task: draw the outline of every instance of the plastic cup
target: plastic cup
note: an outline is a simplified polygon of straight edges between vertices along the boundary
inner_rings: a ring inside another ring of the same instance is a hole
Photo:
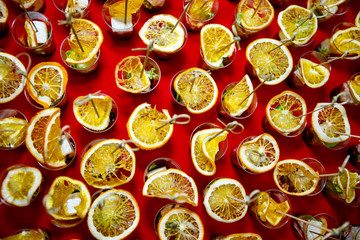
[[[171,204],[167,204],[160,209],[157,213],[154,219],[154,229],[157,236],[158,234],[158,224],[163,216],[171,210],[171,209],[176,208],[187,208],[184,206],[179,204],[169,203]]]
[[[330,96],[332,101],[333,97],[338,96],[337,101],[337,102],[342,104],[359,105],[360,103],[360,96],[351,90],[351,84],[353,84],[360,85],[360,81],[359,80],[355,81],[355,77],[359,75],[360,75],[360,72],[356,72],[350,79],[351,80],[346,81],[340,86],[333,89]]]
[[[241,22],[237,21],[239,12],[239,7],[238,9],[239,4],[238,3],[235,9],[234,20],[232,24],[232,28],[235,28],[236,31],[238,36],[243,40],[247,38],[251,35],[260,31],[261,30],[253,30],[247,29],[242,26]]]
[[[46,1],[44,0],[35,0],[29,7],[26,3],[24,6],[25,7],[27,11],[32,11],[39,12],[43,13],[45,11],[46,7]],[[11,0],[18,5],[21,9],[22,7],[22,5],[21,5],[19,0]]]
[[[61,108],[66,106],[68,102],[68,96],[66,92],[67,91],[65,91],[61,98],[56,102],[49,107],[49,108],[54,107],[59,107]],[[24,93],[26,99],[30,104],[32,106],[38,109],[44,109],[44,106],[43,106],[38,103],[33,99],[25,88]]]
[[[300,160],[309,166],[316,172],[320,175],[327,173],[324,167],[321,162],[313,158],[304,158]],[[324,177],[320,177],[319,181],[315,189],[312,193],[307,195],[308,196],[314,196],[320,193],[324,188],[326,184],[326,178]]]
[[[152,175],[157,172],[169,169],[176,169],[181,170],[181,169],[177,162],[172,159],[164,157],[160,157],[162,158],[158,158],[149,163],[145,169],[144,176],[144,182]]]
[[[184,102],[181,98],[179,94],[175,91],[174,84],[174,80],[175,82],[176,77],[186,70],[182,70],[175,74],[170,83],[170,91],[172,99],[172,101],[175,105],[183,107],[187,107],[186,106]]]
[[[317,7],[314,12],[317,18],[319,23],[321,23],[333,17],[338,16],[344,15],[349,9],[350,7],[350,0],[348,0],[343,3],[337,6],[331,7],[332,8]],[[308,6],[308,9],[310,9],[314,6]]]
[[[1,110],[0,111],[0,120],[7,118],[16,118],[25,120],[27,123],[28,121],[24,114],[17,110],[13,109],[3,109]],[[24,144],[26,131],[24,131],[23,136],[21,141],[20,141],[16,144],[11,144],[7,147],[0,147],[1,150],[9,150],[14,149]],[[1,131],[0,133],[0,137],[2,135]]]
[[[98,62],[100,55],[100,48],[98,52],[95,56],[94,56],[92,60],[85,64],[80,64],[72,65],[66,62],[66,57],[67,59],[66,52],[72,49],[70,48],[69,44],[69,40],[70,38],[68,35],[63,41],[60,48],[60,54],[64,64],[72,70],[77,72],[81,74],[90,74],[94,72],[97,69],[99,61]]]
[[[27,42],[27,34],[24,26],[27,19],[29,19],[28,15],[25,12],[16,17],[13,22],[11,27],[11,31],[13,38],[20,46],[33,53],[42,56],[47,56],[53,54],[56,48],[56,46],[53,35],[53,29],[50,20],[46,16],[41,13],[37,12],[28,12],[31,19],[35,24],[35,25],[39,27],[39,22],[45,23],[47,34],[47,39],[45,40],[41,39],[45,42],[39,44],[38,46],[34,47],[29,46]],[[36,28],[35,31],[36,33]]]
[[[90,6],[91,0],[86,0],[86,2],[84,1],[80,1],[83,2],[81,6],[77,5],[75,8],[75,12],[72,12],[72,16],[75,18],[82,18],[87,16],[89,12],[89,8]],[[64,14],[65,14],[66,10],[67,10],[68,13],[67,6],[69,1],[67,0],[53,0],[53,2],[55,6],[58,10]]]
[[[218,11],[219,7],[219,2],[218,0],[214,0],[212,3],[212,5],[210,13],[208,13],[208,16],[204,16],[204,19],[197,19],[193,17],[189,14],[189,8],[188,10],[185,14],[185,23],[186,28],[190,31],[200,31],[202,27],[211,21],[216,15]],[[191,0],[189,0],[183,0],[183,4],[184,8],[184,10],[190,1]],[[202,8],[206,7],[205,3],[203,7],[202,5],[199,9],[200,12]]]
[[[223,69],[231,65],[235,58],[237,50],[236,45],[233,52],[231,55],[232,56],[226,56],[223,60],[222,64],[220,66],[216,66],[205,60],[201,47],[200,50],[200,55],[201,57],[198,66],[203,69],[205,70],[209,70],[213,71],[216,70]],[[235,44],[234,42],[233,44]]]
[[[167,0],[144,0],[142,7],[142,8],[148,12],[152,13],[160,11],[164,5],[166,1]]]
[[[120,0],[107,0],[103,6],[102,13],[103,18],[113,36],[117,38],[122,40],[130,38],[133,34],[135,25],[137,24],[140,18],[140,8],[137,12],[133,13],[135,14],[127,15],[126,22],[125,24],[125,18],[124,16],[118,17],[120,16],[111,16],[109,10],[110,5],[114,4]]]

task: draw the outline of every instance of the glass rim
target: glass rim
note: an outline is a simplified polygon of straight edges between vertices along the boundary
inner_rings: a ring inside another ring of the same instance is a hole
[[[224,57],[229,59],[231,59],[230,60],[228,64],[224,66],[215,66],[208,62],[205,58],[203,54],[202,48],[200,45],[200,54],[201,58],[204,62],[210,69],[211,70],[216,70],[223,69],[231,65],[234,61],[236,57],[237,51],[236,43],[234,41],[234,49],[233,53],[229,56]],[[224,58],[223,56],[222,58]]]

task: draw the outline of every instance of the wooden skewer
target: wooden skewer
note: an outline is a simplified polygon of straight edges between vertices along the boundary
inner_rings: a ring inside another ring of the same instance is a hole
[[[19,0],[19,2],[21,6],[21,7],[25,12],[25,13],[30,21],[34,27],[35,31],[38,32],[38,30],[32,19],[29,14],[27,10],[23,4],[22,0]]]
[[[193,0],[190,0],[189,2],[182,13],[180,17],[177,21],[173,28],[170,32],[170,33],[174,33],[173,32],[176,28],[187,11],[191,4]]]
[[[124,20],[125,25],[127,22],[127,16],[128,4],[128,0],[125,0],[125,11],[124,15],[125,13]]]
[[[260,0],[260,1],[255,10],[251,17],[252,19],[258,11],[260,7],[261,3],[262,5],[263,0]]]
[[[150,51],[154,50],[153,49],[154,39],[152,39],[152,41],[151,39],[147,48],[146,48],[147,50],[143,65],[141,70],[140,79],[143,76],[145,69],[149,56]]]

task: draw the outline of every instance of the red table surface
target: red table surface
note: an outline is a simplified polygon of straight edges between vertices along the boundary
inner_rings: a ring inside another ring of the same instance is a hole
[[[112,36],[101,15],[102,8],[104,1],[92,0],[88,18],[100,26],[104,35],[104,41],[101,47],[99,66],[94,74],[83,76],[68,69],[69,77],[67,92],[69,99],[67,106],[61,108],[61,125],[70,125],[72,135],[76,143],[77,153],[75,161],[65,169],[58,171],[50,171],[41,167],[24,145],[14,150],[0,151],[0,170],[16,164],[23,164],[39,168],[46,180],[46,189],[27,207],[11,207],[4,204],[0,205],[0,237],[4,237],[24,228],[46,227],[55,239],[92,239],[86,220],[77,226],[70,228],[59,228],[52,224],[42,204],[42,199],[53,181],[58,176],[65,175],[85,182],[80,173],[80,157],[85,145],[94,139],[107,138],[128,139],[126,123],[133,110],[140,104],[147,102],[159,109],[168,109],[171,115],[176,114],[187,113],[186,109],[172,104],[169,85],[173,76],[181,70],[197,66],[200,58],[200,32],[189,32],[186,44],[182,51],[170,60],[160,60],[151,53],[151,57],[157,61],[161,69],[161,81],[157,88],[149,94],[132,95],[117,88],[114,79],[115,67],[125,56],[143,54],[145,52],[134,52],[130,49],[144,46],[137,33],[145,21],[153,15],[142,10],[140,20],[134,29],[134,36],[128,40],[118,40]],[[304,88],[292,89],[284,82],[274,86],[262,86],[257,92],[258,104],[254,114],[248,118],[239,121],[245,126],[245,131],[239,135],[229,134],[226,155],[216,162],[217,169],[215,176],[207,177],[198,173],[192,163],[190,153],[190,136],[195,127],[204,122],[218,123],[218,114],[215,107],[206,113],[198,115],[191,115],[191,122],[186,125],[175,125],[173,134],[169,142],[159,149],[148,151],[141,150],[136,152],[136,172],[134,178],[128,183],[118,187],[131,192],[139,204],[141,215],[139,224],[136,229],[128,238],[135,237],[142,239],[157,239],[153,225],[155,216],[160,208],[171,201],[166,199],[142,197],[143,173],[148,163],[159,157],[173,158],[196,182],[199,192],[199,203],[197,207],[185,204],[190,209],[199,214],[205,229],[205,239],[209,239],[215,233],[228,234],[246,232],[255,232],[261,235],[263,239],[295,239],[289,222],[282,228],[275,230],[264,228],[249,211],[244,218],[234,223],[220,223],[208,216],[202,202],[202,191],[211,180],[221,177],[227,177],[235,179],[242,183],[248,194],[255,189],[265,190],[276,188],[271,172],[258,175],[249,174],[231,163],[229,152],[248,136],[257,136],[264,132],[261,123],[265,115],[265,106],[273,96],[285,90],[291,90],[301,95],[306,100],[309,111],[313,109],[318,102],[330,102],[330,91],[350,78],[359,68],[359,61],[340,60],[331,64],[331,74],[328,83],[323,87],[316,89]],[[111,96],[118,106],[119,114],[115,127],[104,133],[89,133],[76,120],[73,113],[72,104],[75,97],[99,91]],[[335,172],[346,156],[346,149],[357,143],[358,139],[352,138],[346,148],[340,150],[330,150],[321,146],[309,147],[300,136],[293,138],[274,135],[280,147],[280,160],[310,157],[320,160],[328,173]],[[336,200],[327,198],[325,194],[321,193],[312,197],[303,197],[289,196],[293,215],[304,214],[328,213],[334,216],[339,222],[349,221],[353,224],[360,224],[360,208],[352,208]],[[290,0],[284,7],[276,10],[274,20],[268,28],[241,42],[241,50],[237,52],[236,59],[228,68],[212,72],[220,93],[228,83],[240,80],[246,73],[245,66],[247,62],[245,55],[246,46],[255,39],[265,37],[274,38],[279,29],[276,19],[280,11],[291,4],[300,4],[305,7],[305,1]],[[336,17],[320,24],[314,40],[310,45],[291,50],[295,64],[301,55],[306,51],[314,50],[319,43],[328,36],[334,26],[340,22],[353,22],[360,8],[359,1],[353,0],[350,9],[345,15]],[[55,61],[63,64],[59,51],[62,40],[68,35],[69,29],[56,23],[64,16],[56,9],[52,1],[46,0],[47,5],[45,15],[50,18],[57,47],[55,53],[48,57],[39,57],[32,54],[32,66],[42,61]],[[234,19],[234,11],[238,1],[220,0],[219,11],[212,22],[230,27]],[[16,99],[8,103],[0,105],[0,109],[10,108],[21,110],[29,120],[38,111],[26,101],[24,94],[20,94]],[[345,105],[353,134],[360,134],[360,115],[359,106]],[[0,41],[0,47],[10,54],[16,55],[25,51],[14,42],[10,33]],[[182,9],[182,0],[168,0],[160,12],[180,17]],[[9,11],[9,24],[21,11],[12,1],[6,0]],[[255,87],[260,83],[257,79],[251,79]],[[97,192],[95,188],[88,186],[91,193]],[[307,118],[307,124],[310,125],[310,114]],[[349,169],[355,168],[349,163]],[[216,105],[220,104],[219,96]]]

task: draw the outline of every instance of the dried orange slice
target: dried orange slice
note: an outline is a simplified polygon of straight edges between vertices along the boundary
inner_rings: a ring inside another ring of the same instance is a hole
[[[336,32],[331,36],[330,41],[330,49],[332,49],[336,52],[340,54],[347,52],[350,54],[360,55],[360,28],[358,27],[352,27],[341,30],[340,30]]]
[[[84,51],[82,51],[79,45],[73,32],[70,33],[69,44],[71,49],[66,54],[67,58],[64,60],[69,64],[85,64],[93,60],[93,59],[97,54],[103,41],[103,35],[101,30],[98,25],[93,22],[89,20],[83,19],[74,19],[72,26],[76,33],[79,40]]]
[[[37,40],[36,37],[36,32],[34,27],[30,21],[29,19],[26,19],[24,27],[27,35],[27,45],[30,47],[34,47],[38,46]]]
[[[340,175],[334,177],[330,177],[330,182],[331,182],[335,185],[337,190],[337,194],[341,194],[345,202],[349,204],[353,202],[356,196],[356,191],[355,187],[360,183],[360,177],[357,172],[352,172],[345,168],[344,167],[344,172]]]
[[[167,198],[173,201],[180,203],[188,203],[194,206],[198,206],[198,192],[197,187],[195,182],[192,178],[182,171],[177,169],[168,169],[157,172],[153,174],[145,181],[142,192],[143,196],[152,197],[163,198]]]
[[[179,94],[181,98],[185,104],[187,109],[191,113],[196,114],[200,114],[205,112],[211,109],[215,104],[217,99],[218,93],[218,89],[216,84],[214,80],[209,73],[202,69],[198,68],[191,68],[177,75],[174,81],[174,88],[177,94]]]
[[[134,140],[136,145],[141,148],[146,150],[150,150],[158,148],[166,144],[170,138],[173,132],[173,124],[169,124],[165,125],[163,124],[171,119],[170,115],[166,109],[163,109],[162,112],[158,111],[156,108],[152,108],[150,104],[144,103],[137,107],[132,113],[127,123],[127,129],[130,139]]]
[[[347,117],[346,110],[341,104],[337,104],[331,105],[327,103],[318,103],[314,109],[318,109],[323,108],[319,110],[312,113],[311,123],[314,130],[319,139],[325,143],[329,146],[343,142],[349,139],[350,129],[350,125]]]
[[[240,233],[236,234],[232,234],[227,236],[222,240],[262,240],[261,236],[257,234],[253,233]]]
[[[172,33],[171,31],[175,26],[177,19],[171,15],[167,14],[158,14],[160,15],[155,15],[146,21],[139,31],[139,35],[143,42],[147,45],[149,45],[150,41],[154,39],[154,49],[166,53],[172,53],[177,51],[184,45],[185,41],[186,30],[179,24]]]
[[[249,62],[253,67],[260,81],[268,80],[264,83],[268,85],[273,85],[277,84],[281,82],[287,78],[291,72],[293,67],[293,61],[292,56],[290,52],[287,47],[277,40],[265,38],[261,38],[252,42],[247,46],[246,51],[246,57]],[[280,47],[278,46],[283,45]]]
[[[241,24],[244,28],[253,31],[259,31],[269,26],[272,21],[274,17],[274,12],[275,14],[274,8],[268,0],[241,0],[237,7],[237,12],[242,13]],[[257,12],[255,14],[256,8]]]
[[[8,117],[6,118],[0,119],[0,147],[3,148],[14,148],[20,145],[24,142],[26,133],[27,125],[28,127],[28,122],[24,119],[13,117]]]
[[[0,12],[1,14],[0,19],[0,23],[5,23],[7,22],[8,14],[8,10],[6,4],[2,1],[0,1]]]
[[[267,211],[265,215],[266,220],[273,226],[277,226],[285,216],[285,215],[278,212],[286,213],[290,210],[290,206],[287,200],[283,202],[279,203],[278,203],[271,198],[270,199],[270,203]]]
[[[265,222],[267,221],[265,216],[269,208],[270,202],[271,197],[270,196],[267,192],[261,192],[258,197],[256,201],[256,214],[261,221]]]
[[[40,171],[36,168],[32,167],[27,167],[23,167],[15,168],[9,170],[6,174],[1,186],[1,196],[6,202],[15,206],[21,207],[28,206],[38,193],[41,185],[44,180],[42,175]]]
[[[8,102],[12,100],[20,94],[23,90],[25,86],[26,82],[26,78],[19,73],[18,71],[26,72],[26,70],[22,63],[18,59],[12,55],[4,52],[0,52],[0,79],[1,77],[0,86],[0,103],[4,103]]]
[[[355,100],[356,102],[360,102],[360,75],[356,75],[354,79],[349,80],[348,85],[349,85],[349,89],[352,96]]]
[[[218,221],[223,222],[229,223],[237,221],[243,218],[247,211],[248,207],[243,201],[246,195],[245,190],[241,184],[241,183],[233,179],[227,178],[219,178],[214,180],[206,187],[203,202],[206,210],[210,217]]]
[[[25,240],[29,239],[34,240],[46,240],[50,238],[49,234],[46,230],[45,232],[44,229],[39,228],[37,229],[27,229],[21,230],[15,233],[8,237],[3,238],[3,240]]]
[[[111,240],[120,239],[124,239],[137,228],[140,218],[140,210],[135,198],[127,191],[118,189],[111,189],[100,194],[92,203],[88,216],[87,223],[91,233],[96,239],[107,239]]]
[[[224,26],[220,24],[208,24],[203,26],[200,32],[200,41],[201,51],[204,59],[206,63],[210,66],[217,67],[221,67],[226,59],[231,57],[235,52],[235,43],[228,46],[234,39],[234,35],[229,29]]]
[[[107,139],[109,140],[104,140],[91,147],[83,156],[81,162],[80,172],[85,181],[91,186],[97,188],[110,188],[119,186],[128,182],[132,179],[135,173],[136,160],[135,155],[131,149],[126,143],[122,148],[122,141],[115,139]]]
[[[287,194],[299,196],[303,196],[311,194],[316,189],[320,179],[318,171],[317,172],[308,165],[302,161],[298,160],[290,159],[286,159],[288,160],[279,161],[275,167],[273,174],[274,179],[276,184],[280,190]]]
[[[300,67],[302,76],[305,83],[308,87],[313,88],[318,88],[326,84],[329,79],[330,75],[330,73],[329,69],[322,65],[319,65],[315,63],[310,60],[304,58],[300,58],[299,63],[300,61]]]
[[[287,135],[294,133],[304,126],[306,119],[305,115],[307,111],[306,104],[305,100],[301,96],[294,92],[290,91],[284,91],[278,95],[274,96],[268,103],[266,107],[266,117],[272,127],[282,134]]]
[[[120,62],[116,65],[115,72],[115,80],[118,87],[123,90],[132,93],[138,93],[142,92],[146,90],[150,87],[151,83],[148,76],[144,70],[142,74],[143,65],[139,56],[130,56],[125,58]]]
[[[177,239],[190,240],[203,240],[205,233],[204,228],[201,220],[199,216],[194,212],[186,208],[182,207],[176,207],[171,209],[166,213],[162,216],[158,223],[157,229],[158,235],[160,240]]]
[[[109,7],[109,13],[111,17],[120,17],[125,15],[125,8],[127,7],[127,12],[128,14],[132,14],[138,11],[142,5],[144,1],[145,0],[138,0],[128,1],[127,5],[126,7],[126,1],[124,0],[120,0],[118,1],[113,1],[113,2]]]
[[[291,40],[294,36],[294,38],[291,42],[297,45],[303,45],[309,42],[310,40],[315,34],[318,28],[316,15],[309,10],[305,8],[295,5],[290,5],[284,10],[279,13],[278,18],[278,24],[285,39]]]
[[[198,20],[203,21],[211,18],[214,17],[213,9],[215,2],[215,0],[196,0],[192,2],[187,12],[192,18]]]
[[[31,69],[28,75],[29,81],[26,85],[27,85],[26,89],[30,96],[34,100],[45,108],[48,108],[60,101],[65,93],[65,91],[68,79],[68,75],[66,69],[60,64],[56,62],[41,62],[35,66]]]
[[[253,172],[258,173],[263,173],[269,171],[274,168],[278,161],[280,156],[280,150],[278,145],[276,141],[270,134],[264,133],[253,139],[245,142],[241,145],[238,151],[238,155],[241,162],[243,166]]]

